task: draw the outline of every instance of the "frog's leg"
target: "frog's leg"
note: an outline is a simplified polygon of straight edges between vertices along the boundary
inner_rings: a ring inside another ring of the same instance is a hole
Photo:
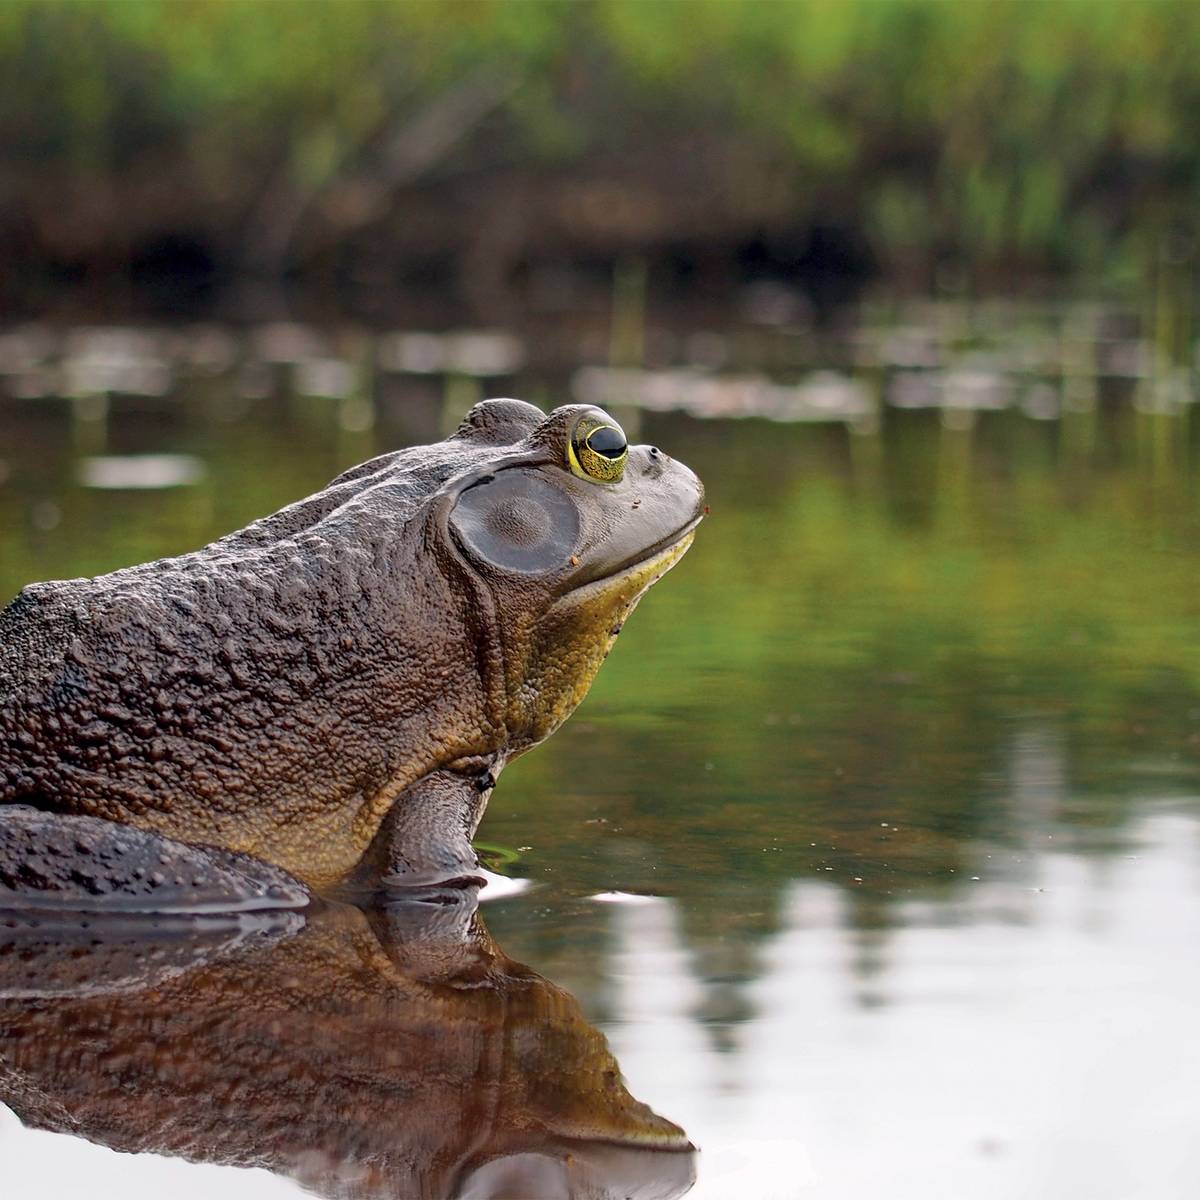
[[[60,815],[18,804],[0,806],[0,909],[185,914],[228,914],[258,910],[303,908],[312,900],[307,888],[283,870],[247,855],[212,847],[194,846],[151,832],[92,817]]]
[[[493,762],[473,758],[430,773],[402,792],[392,805],[366,854],[346,885],[347,893],[386,893],[411,889],[478,885],[484,881],[471,840],[485,808],[500,766]]]

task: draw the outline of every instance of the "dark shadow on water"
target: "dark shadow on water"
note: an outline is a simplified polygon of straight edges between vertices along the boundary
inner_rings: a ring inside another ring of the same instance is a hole
[[[504,955],[481,923],[473,889],[449,903],[398,903],[369,913],[328,903],[310,913],[232,920],[88,919],[0,916],[0,1097],[27,1126],[78,1135],[118,1150],[173,1155],[193,1161],[268,1168],[331,1200],[531,1197],[660,1200],[684,1195],[695,1179],[695,1152],[682,1130],[630,1096],[608,1046],[569,993]]]

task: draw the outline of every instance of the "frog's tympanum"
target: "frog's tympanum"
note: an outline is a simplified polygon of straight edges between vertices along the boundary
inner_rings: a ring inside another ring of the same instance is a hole
[[[80,930],[56,915],[0,920],[0,1099],[28,1126],[84,1137],[122,1151],[173,1155],[196,1161],[268,1168],[336,1200],[490,1200],[517,1197],[545,1200],[669,1200],[686,1192],[695,1178],[695,1153],[683,1131],[630,1096],[602,1035],[586,1022],[572,996],[501,953],[474,915],[475,888],[462,888],[448,904],[399,903],[369,913],[336,903],[299,913],[165,919],[94,917]]]
[[[287,875],[317,888],[421,885],[474,876],[478,866],[469,842],[503,764],[548,736],[578,704],[638,598],[685,553],[702,513],[702,487],[692,472],[653,446],[630,446],[613,418],[591,406],[565,406],[547,415],[517,400],[481,402],[446,442],[386,454],[338,476],[326,489],[193,553],[92,578],[30,585],[0,615],[0,806],[0,861],[0,906],[14,895],[75,905],[98,898],[127,908],[262,908],[294,904],[307,893]]]

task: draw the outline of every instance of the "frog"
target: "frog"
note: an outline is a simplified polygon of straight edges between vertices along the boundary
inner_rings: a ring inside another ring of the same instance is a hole
[[[93,577],[28,584],[0,613],[0,906],[18,903],[165,910],[303,906],[317,893],[344,897],[482,878],[472,839],[504,765],[545,740],[576,709],[640,598],[687,553],[706,510],[703,484],[689,468],[654,445],[631,445],[616,418],[592,404],[565,404],[548,413],[518,399],[480,401],[444,441],[386,452],[344,472],[316,493],[194,551]]]

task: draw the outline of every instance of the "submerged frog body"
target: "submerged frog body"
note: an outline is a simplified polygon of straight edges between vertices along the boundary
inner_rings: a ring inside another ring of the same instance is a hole
[[[20,823],[0,809],[0,891],[57,895],[61,863],[39,862],[29,839],[63,842],[65,827],[82,855],[95,841],[97,820],[145,832],[169,860],[187,847],[186,872],[163,878],[158,895],[212,885],[194,847],[217,847],[240,856],[232,869],[227,854],[212,869],[239,870],[252,855],[318,888],[430,883],[471,876],[478,870],[469,841],[504,763],[546,738],[581,700],[626,617],[644,592],[687,550],[702,512],[703,489],[693,473],[652,446],[628,446],[613,418],[590,406],[564,406],[547,415],[517,400],[479,403],[449,440],[380,456],[343,474],[322,491],[195,552],[98,577],[30,585],[0,615],[0,805],[23,805]],[[120,889],[120,862],[131,855],[127,838],[117,837],[119,866],[98,890]]]

